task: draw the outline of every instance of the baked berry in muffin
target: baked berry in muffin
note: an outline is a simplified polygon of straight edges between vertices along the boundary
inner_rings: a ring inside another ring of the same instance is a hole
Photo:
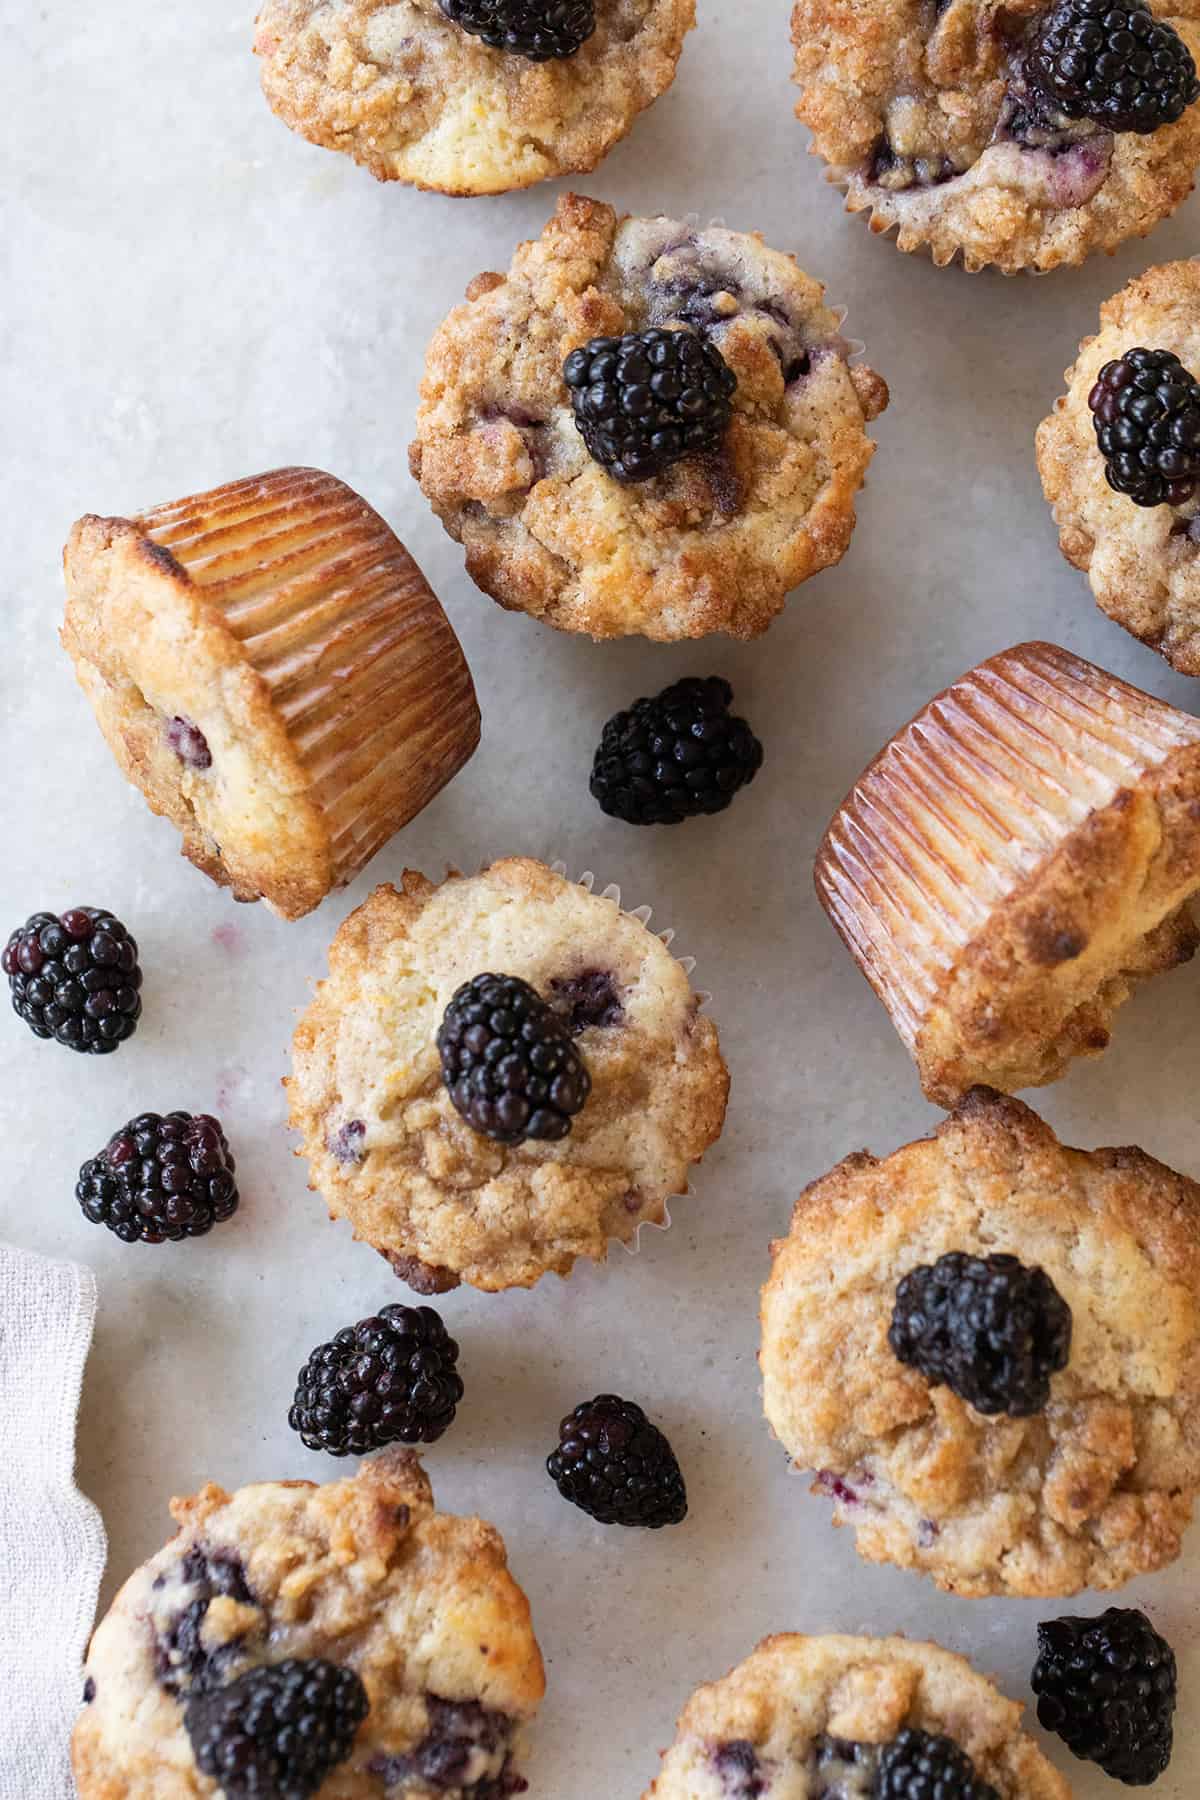
[[[936,1795],[959,1800],[1069,1800],[1068,1785],[1021,1728],[1021,1710],[959,1657],[932,1643],[891,1638],[782,1635],[768,1638],[726,1676],[697,1690],[679,1718],[677,1736],[644,1800],[907,1800]]]
[[[1081,1151],[1060,1145],[1050,1128],[1020,1102],[977,1088],[935,1133],[880,1160],[865,1152],[852,1155],[801,1194],[763,1292],[761,1362],[767,1419],[797,1468],[816,1471],[815,1491],[832,1499],[836,1523],[852,1525],[863,1557],[928,1572],[941,1587],[965,1595],[1057,1595],[1114,1587],[1177,1558],[1200,1480],[1200,1187],[1134,1148]]]
[[[311,1747],[327,1730],[338,1757],[318,1779],[321,1800],[469,1800],[520,1794],[520,1736],[544,1695],[543,1670],[525,1596],[510,1576],[500,1535],[484,1521],[435,1513],[428,1481],[414,1453],[392,1451],[361,1467],[356,1476],[325,1486],[293,1481],[250,1485],[231,1495],[214,1485],[171,1505],[180,1532],[126,1582],[92,1640],[72,1752],[80,1800],[197,1800],[220,1789],[211,1776],[228,1767],[240,1778],[223,1789],[238,1794],[313,1793]],[[274,1729],[266,1699],[284,1710],[293,1732]]]
[[[478,744],[480,723],[472,680],[455,633],[419,569],[383,520],[349,487],[318,470],[285,468],[122,519],[86,516],[73,527],[65,552],[67,600],[62,640],[121,770],[182,834],[184,855],[241,901],[263,900],[284,918],[298,918],[356,875],[392,835],[427,804],[466,762]]]
[[[263,0],[255,40],[267,102],[285,123],[318,145],[346,152],[381,180],[398,180],[451,194],[482,195],[523,188],[550,177],[591,170],[629,130],[639,114],[672,84],[686,35],[696,21],[694,0],[452,0]]]
[[[1181,673],[1200,676],[1200,264],[1187,260],[1151,268],[1101,307],[1099,333],[1082,341],[1077,362],[1066,374],[1067,391],[1037,432],[1038,465],[1066,558],[1087,575],[1098,604],[1115,621],[1158,652]]]
[[[949,1107],[978,1082],[1010,1092],[1059,1079],[1073,1057],[1097,1055],[1108,1046],[1113,1015],[1138,981],[1190,959],[1200,939],[1189,902],[1200,886],[1200,722],[1053,645],[1034,643],[1016,647],[974,668],[935,699],[880,752],[838,810],[819,851],[815,873],[818,897],[914,1057],[927,1098]]]
[[[414,1289],[429,1294],[466,1282],[486,1290],[531,1285],[549,1270],[566,1276],[578,1256],[603,1261],[610,1238],[629,1244],[644,1222],[663,1223],[667,1197],[687,1192],[688,1172],[720,1134],[729,1084],[714,1025],[701,1013],[684,968],[638,914],[530,859],[511,857],[471,877],[453,875],[437,886],[409,871],[400,890],[383,885],[342,925],[330,949],[330,972],[296,1030],[289,1095],[314,1188]]]
[[[927,249],[940,266],[960,256],[967,269],[1048,270],[1145,234],[1188,195],[1200,158],[1200,115],[1195,60],[1200,50],[1200,3],[1187,0],[968,0],[796,0],[792,19],[800,118],[813,130],[813,148],[845,191],[848,211],[867,213],[873,232],[896,231],[900,250]]]
[[[887,404],[887,387],[871,370],[849,362],[850,347],[820,285],[756,236],[666,219],[620,219],[610,207],[569,195],[539,238],[518,248],[508,275],[481,274],[436,334],[428,352],[411,467],[446,528],[465,547],[468,572],[505,607],[599,639],[636,633],[655,639],[691,638],[718,631],[749,638],[765,630],[795,586],[843,556],[855,523],[854,499],[873,451],[864,428]]]

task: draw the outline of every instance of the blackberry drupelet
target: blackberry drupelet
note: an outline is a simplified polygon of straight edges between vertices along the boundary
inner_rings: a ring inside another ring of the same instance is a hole
[[[195,1694],[186,1706],[184,1721],[199,1771],[215,1780],[227,1800],[304,1800],[316,1793],[330,1771],[349,1756],[358,1728],[369,1712],[367,1693],[356,1672],[324,1660],[292,1660],[253,1669],[223,1689]]]
[[[592,36],[596,28],[595,0],[439,0],[443,12],[451,21],[492,48],[520,56],[534,63],[570,58]]]
[[[944,1384],[981,1413],[1025,1417],[1044,1409],[1050,1395],[1050,1376],[1068,1365],[1072,1325],[1071,1311],[1043,1269],[1026,1267],[1013,1255],[993,1254],[983,1259],[954,1251],[909,1272],[898,1285],[888,1342],[900,1361],[918,1369],[933,1385]]]
[[[881,1749],[872,1800],[1000,1800],[996,1789],[978,1778],[971,1757],[949,1737],[931,1734],[917,1728],[906,1728]]]
[[[1200,98],[1200,84],[1191,50],[1173,26],[1153,14],[1145,0],[1063,0],[1046,15],[1030,50],[1026,69],[1032,84],[1069,118],[1086,118],[1112,131],[1148,134],[1181,118],[1187,107]]]
[[[135,941],[121,922],[102,908],[74,908],[60,915],[37,913],[11,934],[1,960],[9,979],[13,1008],[39,1038],[53,1038],[71,1049],[90,1054],[109,1054],[134,1033],[140,1016],[142,975]]]
[[[566,1022],[521,978],[484,972],[459,988],[447,1008],[437,1036],[443,1078],[454,1106],[475,1130],[501,1143],[514,1145],[527,1139],[554,1140],[566,1136],[589,1094],[592,1082]]]
[[[617,338],[595,338],[567,356],[562,373],[569,388],[577,426],[590,455],[621,483],[636,483],[652,478],[683,458],[717,450],[732,417],[730,401],[738,382],[714,344],[691,332],[654,329]]]
[[[1141,506],[1178,505],[1190,498],[1200,483],[1200,385],[1173,352],[1136,347],[1103,367],[1088,399],[1109,485]]]
[[[436,1311],[428,1307],[410,1308],[396,1303],[344,1330],[312,1352],[300,1372],[288,1421],[308,1448],[338,1456],[367,1454],[395,1442],[432,1443],[442,1436],[452,1422],[465,1388],[456,1368],[459,1350]]]
[[[1076,1757],[1097,1763],[1108,1776],[1131,1785],[1149,1785],[1165,1771],[1171,1759],[1177,1684],[1175,1653],[1139,1610],[1110,1608],[1095,1618],[1067,1616],[1038,1625],[1038,1656],[1031,1677],[1040,1724],[1060,1736]]]
[[[609,1394],[580,1405],[561,1423],[559,1444],[546,1461],[548,1472],[563,1497],[600,1523],[655,1529],[682,1522],[687,1512],[686,1490],[680,1467],[667,1439],[636,1404]]]
[[[84,1214],[91,1222],[104,1225],[124,1242],[158,1243],[202,1236],[233,1215],[239,1204],[234,1158],[219,1122],[214,1117],[177,1111],[162,1117],[151,1112],[134,1118],[114,1134],[105,1148],[81,1167],[75,1193]]]
[[[729,713],[734,690],[720,677],[681,679],[653,698],[642,698],[607,721],[593,764],[589,789],[606,814],[636,825],[669,824],[727,809],[736,793],[753,779],[763,762],[763,748],[745,720]]]

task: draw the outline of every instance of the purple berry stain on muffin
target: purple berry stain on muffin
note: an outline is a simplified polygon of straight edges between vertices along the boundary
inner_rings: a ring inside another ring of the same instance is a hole
[[[387,1789],[418,1781],[438,1792],[454,1789],[473,1800],[503,1800],[526,1791],[528,1783],[516,1773],[511,1760],[515,1721],[507,1715],[474,1702],[453,1702],[429,1693],[426,1697],[428,1724],[426,1735],[410,1753],[376,1756],[368,1766],[368,1772],[381,1780]]]
[[[847,1479],[832,1470],[822,1469],[816,1473],[814,1485],[816,1491],[844,1506],[853,1507],[864,1503],[864,1491],[875,1485],[873,1476],[866,1470],[854,1471]]]
[[[199,771],[205,771],[211,767],[213,759],[207,740],[197,725],[183,717],[177,716],[168,723],[166,736],[169,746],[186,766]]]
[[[248,1584],[244,1565],[233,1553],[222,1550],[207,1551],[195,1545],[186,1554],[173,1577],[161,1574],[154,1583],[155,1590],[164,1591],[170,1578],[178,1582],[183,1591],[180,1606],[171,1622],[159,1631],[155,1648],[155,1672],[160,1685],[175,1695],[190,1691],[194,1686],[219,1685],[228,1666],[241,1647],[241,1637],[211,1649],[203,1641],[203,1626],[213,1599],[222,1595],[248,1608],[258,1604]]]
[[[365,1123],[359,1119],[344,1122],[327,1140],[327,1148],[336,1161],[345,1166],[361,1163],[365,1158]]]
[[[549,985],[553,998],[551,1005],[563,1015],[573,1036],[577,1036],[589,1028],[610,1028],[620,1024],[624,1016],[623,1006],[611,972],[604,970],[588,970],[574,976],[552,979]]]
[[[768,1791],[768,1777],[752,1743],[746,1740],[731,1740],[716,1747],[711,1754],[711,1763],[722,1785],[724,1800],[760,1800]]]

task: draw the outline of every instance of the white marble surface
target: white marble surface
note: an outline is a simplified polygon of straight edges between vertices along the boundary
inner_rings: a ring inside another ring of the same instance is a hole
[[[136,1040],[106,1061],[82,1061],[0,1019],[0,1088],[6,1105],[0,1235],[94,1268],[102,1304],[81,1419],[81,1478],[109,1525],[112,1585],[166,1536],[165,1500],[204,1481],[332,1474],[284,1422],[294,1371],[313,1343],[405,1290],[308,1195],[282,1119],[289,1033],[337,923],[374,881],[520,849],[596,870],[679,929],[678,949],[696,954],[734,1074],[729,1126],[668,1234],[647,1234],[641,1255],[508,1296],[451,1295],[442,1310],[462,1342],[467,1394],[456,1428],[427,1457],[442,1504],[493,1518],[532,1599],[551,1681],[532,1761],[534,1796],[639,1796],[689,1691],[778,1629],[935,1633],[1025,1699],[1039,1604],[953,1601],[912,1575],[864,1566],[772,1442],[759,1415],[756,1292],[797,1188],[852,1148],[887,1151],[932,1123],[905,1053],[812,898],[810,860],[828,815],[869,756],[933,691],[981,657],[1030,635],[1054,638],[1188,707],[1200,694],[1096,613],[1083,581],[1060,561],[1033,464],[1032,435],[1100,301],[1142,266],[1196,249],[1195,202],[1146,244],[1038,282],[934,271],[844,218],[791,116],[785,1],[705,2],[676,86],[583,188],[637,212],[693,210],[762,231],[826,280],[894,392],[851,555],[804,591],[758,645],[592,646],[503,613],[475,591],[408,476],[405,457],[424,342],[478,269],[501,266],[553,206],[552,190],[471,203],[389,189],[277,124],[258,95],[248,4],[110,0],[102,9],[3,0],[8,180],[3,194],[3,615],[4,921],[79,902],[110,905],[137,931],[147,972],[146,1017]],[[120,512],[293,460],[322,464],[361,489],[398,528],[442,596],[469,651],[486,720],[483,748],[469,768],[354,887],[299,925],[236,906],[177,858],[174,838],[116,773],[57,645],[62,539],[82,511]],[[765,772],[724,818],[645,834],[604,819],[586,794],[590,751],[608,713],[684,672],[724,671],[767,746]],[[192,1246],[132,1249],[83,1222],[71,1194],[76,1169],[130,1113],[179,1106],[220,1111],[238,1153],[244,1203],[235,1223]],[[1044,1113],[1071,1142],[1137,1142],[1185,1170],[1200,1172],[1198,965],[1157,982],[1123,1012],[1114,1050],[1042,1095]],[[670,1432],[690,1479],[690,1521],[661,1535],[601,1531],[556,1498],[540,1466],[564,1410],[606,1387],[639,1397]],[[1200,1748],[1200,1535],[1181,1565],[1128,1591],[1173,1638],[1183,1662],[1179,1746],[1161,1800],[1193,1794]],[[1051,1744],[1085,1800],[1116,1790]]]

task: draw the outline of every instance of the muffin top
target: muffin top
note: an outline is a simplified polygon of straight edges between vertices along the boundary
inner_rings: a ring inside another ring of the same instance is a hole
[[[992,1786],[999,1800],[1068,1800],[1068,1785],[1021,1729],[1021,1707],[1006,1699],[961,1658],[931,1643],[898,1638],[787,1635],[770,1637],[725,1677],[696,1691],[680,1717],[676,1739],[644,1800],[805,1800],[825,1792],[867,1797],[871,1794],[882,1751],[906,1730],[950,1739],[971,1759],[977,1779]]]
[[[1102,368],[1135,347],[1172,352],[1193,376],[1200,376],[1200,264],[1189,260],[1151,267],[1101,307],[1099,332],[1083,341],[1076,364],[1066,372],[1067,391],[1037,432],[1038,463],[1046,496],[1052,506],[1064,555],[1088,576],[1097,601],[1108,615],[1185,674],[1200,675],[1200,494],[1176,505],[1141,506],[1109,486],[1088,400]]]
[[[1109,129],[1102,120],[1068,116],[1031,78],[1031,50],[1053,8],[1046,0],[939,0],[855,0],[796,0],[792,19],[799,116],[814,134],[813,148],[846,191],[849,211],[869,213],[872,231],[898,230],[897,246],[906,252],[926,247],[939,265],[960,255],[969,271],[994,263],[1006,272],[1072,264],[1148,230],[1187,197],[1200,156],[1200,107],[1191,104],[1180,118],[1148,133]],[[1200,54],[1200,0],[1155,1],[1153,12],[1170,23],[1194,55]]]
[[[348,1759],[334,1767],[321,1786],[322,1800],[377,1800],[385,1784],[390,1800],[427,1800],[429,1768],[458,1771],[456,1780],[434,1783],[445,1800],[462,1800],[490,1777],[499,1793],[520,1791],[504,1782],[514,1772],[520,1726],[535,1713],[545,1688],[526,1598],[508,1573],[503,1543],[491,1525],[435,1513],[428,1480],[412,1452],[388,1452],[347,1479],[319,1487],[307,1482],[263,1483],[230,1494],[211,1484],[191,1499],[171,1502],[180,1532],[126,1582],[94,1637],[87,1661],[84,1710],[75,1729],[72,1760],[82,1800],[136,1794],[148,1800],[201,1800],[219,1789],[197,1766],[184,1718],[189,1696],[228,1685],[254,1669],[292,1659],[323,1659],[356,1672],[370,1705]]]
[[[814,1490],[834,1499],[836,1521],[853,1525],[863,1556],[929,1572],[941,1587],[962,1594],[1070,1594],[1086,1586],[1110,1588],[1176,1558],[1200,1478],[1200,1187],[1134,1148],[1081,1151],[1061,1146],[1048,1126],[1020,1102],[979,1089],[934,1134],[879,1160],[865,1152],[850,1156],[799,1196],[789,1235],[773,1246],[774,1266],[763,1293],[761,1362],[766,1416],[795,1465],[818,1472]],[[955,1252],[978,1258],[1007,1253],[1046,1273],[1071,1313],[1069,1361],[1050,1376],[1048,1403],[1026,1416],[983,1413],[897,1356],[888,1342],[899,1284],[909,1272]]]
[[[759,237],[662,218],[620,220],[610,207],[568,195],[539,238],[518,248],[508,275],[481,274],[438,331],[428,354],[411,468],[450,533],[465,545],[468,571],[501,605],[597,638],[639,634],[664,641],[722,631],[741,638],[760,634],[781,609],[789,589],[842,557],[854,526],[854,499],[873,450],[863,427],[886,406],[887,387],[869,368],[848,364],[850,349],[821,286]],[[575,420],[562,365],[571,352],[593,339],[657,329],[692,331],[716,348],[736,378],[731,421],[718,450],[685,458],[649,480],[621,483],[589,454]]]
[[[629,1243],[645,1221],[663,1222],[668,1195],[687,1193],[688,1171],[720,1133],[729,1083],[714,1025],[702,1015],[684,969],[637,915],[530,859],[512,857],[472,877],[453,875],[438,886],[408,871],[400,891],[383,885],[344,922],[330,949],[330,973],[297,1028],[289,1093],[312,1182],[331,1207],[421,1292],[438,1292],[464,1281],[488,1290],[531,1285],[549,1270],[566,1275],[579,1255],[602,1261],[610,1238]],[[457,1111],[443,1080],[437,1038],[449,1002],[461,986],[484,972],[520,977],[557,1010],[569,1027],[590,1079],[590,1092],[565,1138],[504,1144],[482,1134]]]
[[[262,84],[271,107],[288,125],[319,145],[346,152],[376,175],[451,194],[479,195],[523,188],[550,177],[591,170],[673,80],[685,36],[695,23],[695,0],[605,0],[595,8],[595,30],[572,55],[540,62],[489,46],[449,17],[437,0],[263,0],[254,45],[262,61]]]

